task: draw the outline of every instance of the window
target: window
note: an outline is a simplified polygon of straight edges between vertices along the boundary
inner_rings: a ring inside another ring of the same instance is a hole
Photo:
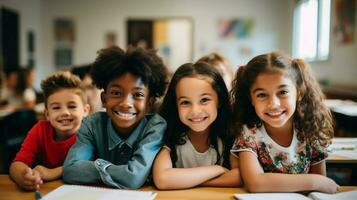
[[[331,0],[298,0],[295,6],[294,12],[293,33],[293,46],[292,53],[294,57],[302,58],[310,61],[327,60],[329,53],[330,27],[330,14]]]

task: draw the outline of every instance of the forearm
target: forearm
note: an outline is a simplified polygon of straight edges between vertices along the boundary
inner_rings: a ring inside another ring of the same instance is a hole
[[[10,166],[10,177],[20,186],[22,186],[24,182],[24,180],[23,176],[24,172],[28,167],[27,165],[22,162],[18,161],[14,161]]]
[[[48,181],[50,181],[58,179],[62,176],[62,170],[63,170],[62,166],[59,167],[51,169],[48,169],[48,173],[43,177],[42,176],[43,180]]]
[[[201,184],[201,186],[218,187],[237,187],[242,185],[242,181],[240,176],[239,169],[237,168],[235,168],[231,170],[227,172],[226,172],[220,176],[217,177],[207,181]]]
[[[85,184],[96,183],[101,182],[101,179],[99,173],[95,167],[93,163],[93,161],[84,160],[80,160],[75,162],[74,162],[63,166],[63,171],[62,175],[63,181],[67,183],[78,184]]]
[[[321,175],[313,174],[291,174],[269,173],[263,173],[253,176],[255,177],[250,177],[244,181],[245,185],[250,192],[290,192],[305,191],[318,190],[318,182],[317,180],[321,178]]]
[[[224,168],[215,164],[214,166],[208,166],[192,168],[169,168],[162,171],[158,174],[154,174],[154,179],[156,186],[160,189],[181,189],[194,187],[220,175],[224,173]]]

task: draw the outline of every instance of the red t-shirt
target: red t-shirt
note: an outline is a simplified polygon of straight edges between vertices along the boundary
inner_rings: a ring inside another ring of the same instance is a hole
[[[76,134],[74,134],[64,141],[54,141],[54,130],[49,121],[44,120],[40,120],[28,133],[22,145],[20,150],[15,157],[14,161],[20,161],[26,163],[29,167],[34,167],[39,164],[44,166],[48,168],[55,168],[63,165],[63,163],[70,148],[76,141]]]

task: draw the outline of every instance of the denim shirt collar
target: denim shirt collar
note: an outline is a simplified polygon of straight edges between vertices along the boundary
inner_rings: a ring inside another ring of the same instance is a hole
[[[143,117],[135,128],[130,134],[130,136],[126,139],[122,139],[119,135],[117,131],[115,129],[111,119],[109,118],[108,117],[107,124],[108,146],[110,151],[111,150],[114,149],[117,145],[121,145],[121,143],[125,143],[131,148],[133,148],[135,141],[137,141],[137,140],[139,136],[141,132],[142,134],[142,130],[147,122],[147,121],[146,117]]]

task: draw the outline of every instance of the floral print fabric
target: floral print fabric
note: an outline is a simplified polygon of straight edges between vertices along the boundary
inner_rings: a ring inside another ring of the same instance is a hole
[[[328,154],[325,148],[312,146],[308,145],[304,142],[300,142],[297,138],[295,130],[294,132],[292,141],[289,147],[284,147],[276,143],[267,133],[263,125],[259,128],[249,129],[245,126],[243,133],[236,139],[231,151],[237,158],[240,151],[249,151],[254,153],[257,157],[265,173],[266,172],[294,174],[308,173],[311,166],[320,162],[327,158]]]

